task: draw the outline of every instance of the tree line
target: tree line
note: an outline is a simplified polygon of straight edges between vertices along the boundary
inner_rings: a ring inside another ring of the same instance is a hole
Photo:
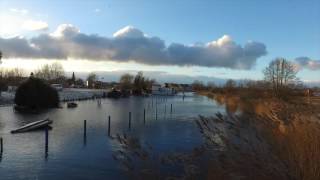
[[[201,81],[197,80],[193,82],[192,87],[194,91],[202,91],[207,90],[219,92],[224,93],[230,93],[241,90],[245,89],[246,91],[250,91],[257,94],[265,94],[274,96],[279,97],[287,97],[291,95],[289,94],[295,93],[299,90],[301,90],[300,93],[304,93],[304,89],[306,89],[303,84],[299,79],[297,75],[299,69],[292,62],[287,60],[283,58],[277,58],[272,61],[269,64],[263,71],[264,79],[262,80],[238,80],[238,81],[231,79],[227,80],[223,85],[217,85],[213,82],[208,82],[207,86]]]
[[[120,78],[119,83],[119,88],[122,92],[127,93],[129,93],[129,91],[132,91],[132,94],[139,95],[143,94],[144,93],[149,93],[151,90],[152,84],[156,83],[155,79],[150,79],[144,76],[142,71],[140,71],[134,76],[132,75],[127,73],[122,75]]]
[[[288,90],[302,85],[301,81],[297,78],[298,68],[291,62],[283,58],[276,58],[263,70],[264,80],[255,81],[249,80],[238,82],[231,79],[227,80],[223,87],[226,90],[231,91],[237,87],[243,87],[271,89],[275,96],[280,96],[287,92]],[[90,73],[85,80],[80,78],[76,78],[74,72],[71,78],[67,78],[63,67],[60,63],[56,62],[55,63],[43,65],[38,69],[34,71],[33,76],[44,80],[51,84],[54,83],[72,85],[79,87],[85,87],[94,88],[99,87],[99,79],[98,75],[94,73]],[[127,73],[122,75],[119,80],[119,84],[118,88],[123,92],[130,91],[134,94],[141,94],[150,90],[152,85],[155,81],[154,79],[150,79],[144,76],[142,72],[138,72],[135,76]],[[18,85],[25,76],[24,70],[17,68],[6,70],[0,68],[0,91],[5,89],[8,84],[14,85]],[[206,85],[200,81],[196,81],[192,84],[193,90],[198,91],[208,89],[219,88],[214,82],[210,82]],[[1,64],[2,53],[0,50],[0,62]]]

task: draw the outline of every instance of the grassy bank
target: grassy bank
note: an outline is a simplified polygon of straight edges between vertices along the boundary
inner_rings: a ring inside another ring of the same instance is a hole
[[[224,151],[221,151],[221,156],[225,158],[222,172],[230,172],[221,174],[224,179],[232,179],[228,174],[232,172],[247,179],[300,179],[311,180],[320,179],[320,115],[319,100],[315,97],[310,99],[302,97],[294,97],[289,101],[285,101],[274,98],[267,98],[263,95],[259,97],[255,97],[248,94],[244,96],[245,92],[238,93],[215,93],[203,91],[198,93],[214,99],[218,102],[226,105],[227,111],[232,112],[239,110],[243,113],[237,116],[232,115],[220,116],[209,118],[202,117],[198,122],[199,127],[206,140],[218,147],[224,147]],[[216,143],[218,141],[223,143]]]

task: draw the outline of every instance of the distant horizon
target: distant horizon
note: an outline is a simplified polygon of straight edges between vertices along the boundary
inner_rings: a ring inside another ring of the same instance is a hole
[[[250,79],[242,78],[244,79],[228,78],[221,78],[204,76],[200,76],[182,75],[172,74],[162,71],[142,71],[147,78],[154,79],[160,84],[167,83],[187,84],[191,84],[195,81],[202,81],[205,85],[209,83],[213,83],[218,86],[223,86],[227,80],[234,80],[239,83],[240,82],[253,80],[251,81],[260,81],[265,79]],[[75,73],[75,77],[85,80],[90,73],[95,73],[98,77],[98,81],[107,82],[119,82],[120,76],[127,73],[135,76],[140,70],[120,70],[116,71],[95,71],[85,72],[69,71],[65,71],[65,75],[67,78],[71,78],[73,73]],[[310,87],[320,87],[320,80],[318,81],[302,81],[305,86]],[[24,76],[27,77],[34,71],[22,69],[24,72]]]

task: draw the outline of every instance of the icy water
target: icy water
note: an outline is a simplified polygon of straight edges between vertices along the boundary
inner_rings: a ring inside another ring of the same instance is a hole
[[[78,107],[74,109],[68,109],[64,103],[62,109],[54,109],[44,113],[35,115],[23,115],[13,112],[12,107],[0,107],[0,135],[4,140],[4,147],[2,157],[0,160],[0,179],[5,180],[10,179],[14,180],[21,179],[43,179],[47,180],[68,179],[128,179],[119,168],[119,163],[112,159],[112,154],[118,147],[117,143],[109,138],[107,134],[108,128],[107,118],[109,114],[111,117],[111,134],[116,134],[129,133],[138,138],[143,142],[147,142],[152,145],[155,150],[160,153],[173,152],[177,151],[182,152],[189,151],[194,147],[202,144],[202,139],[194,121],[199,115],[212,116],[219,111],[224,113],[224,107],[219,105],[214,101],[203,96],[189,94],[183,100],[181,96],[169,97],[165,99],[161,98],[141,97],[132,97],[124,99],[103,99],[100,106],[96,100],[91,100],[78,102]],[[52,125],[53,129],[49,133],[49,149],[47,157],[45,151],[45,135],[44,131],[40,131],[17,134],[10,134],[11,130],[33,121],[44,119],[49,118],[54,121]],[[85,142],[83,134],[83,121],[87,119],[87,136]],[[128,126],[129,112],[132,112],[131,129],[129,130]],[[144,125],[143,116],[143,109],[146,108],[146,122]],[[170,112],[170,104],[174,105],[172,115]]]

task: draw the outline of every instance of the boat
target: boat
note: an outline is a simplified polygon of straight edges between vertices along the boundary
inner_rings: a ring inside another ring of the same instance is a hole
[[[120,91],[113,89],[113,90],[107,93],[107,97],[110,98],[116,98],[116,99],[121,97],[123,95]]]
[[[20,133],[36,130],[41,129],[39,128],[49,127],[49,126],[53,121],[47,118],[48,119],[36,121],[25,125],[17,129],[11,131],[11,133]]]
[[[70,108],[74,108],[78,106],[77,103],[72,102],[68,102],[70,103],[67,103],[67,107]]]

